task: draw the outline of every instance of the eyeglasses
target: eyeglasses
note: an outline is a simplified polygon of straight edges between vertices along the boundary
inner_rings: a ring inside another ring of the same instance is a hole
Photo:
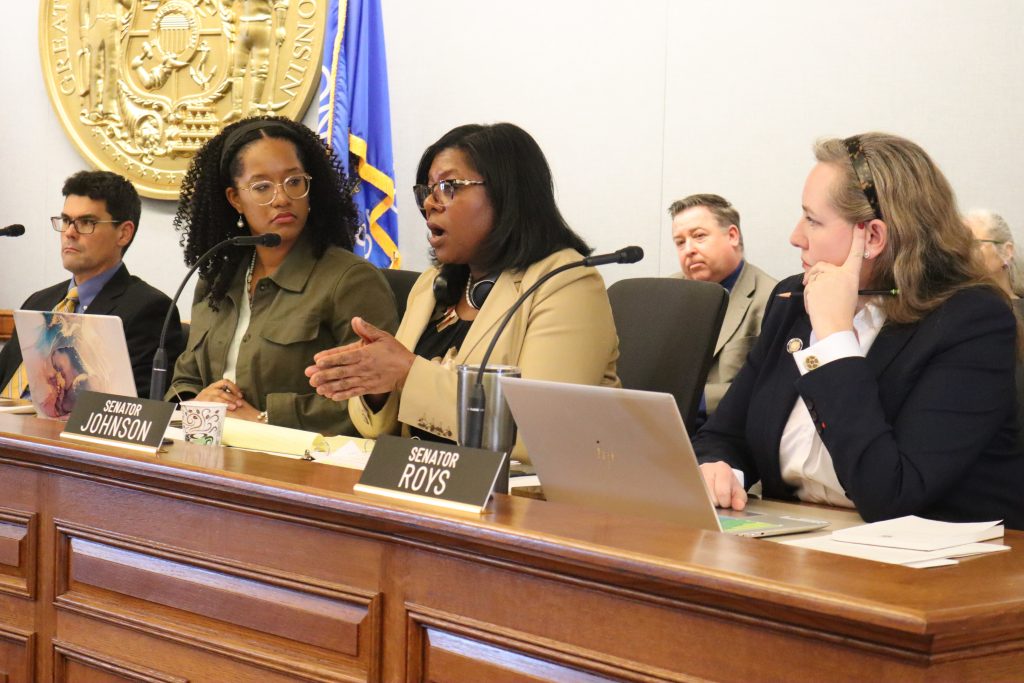
[[[277,192],[279,187],[283,189],[285,195],[291,199],[296,200],[306,197],[310,190],[311,175],[302,174],[287,177],[282,183],[277,183],[267,180],[256,181],[241,189],[248,191],[258,205],[268,205],[274,202],[277,197]]]
[[[1000,245],[1006,243],[1006,240],[983,239],[979,239],[975,238],[974,241],[976,243],[987,243],[995,245]]]
[[[425,200],[429,197],[433,197],[435,201],[443,206],[447,206],[454,198],[457,189],[469,186],[485,184],[485,181],[479,180],[445,179],[431,185],[418,184],[413,186],[413,190],[416,202],[420,210],[424,211]]]
[[[72,225],[79,234],[90,234],[94,232],[97,224],[104,223],[110,223],[119,224],[125,221],[117,220],[102,220],[89,217],[72,218],[65,216],[55,216],[50,218],[53,229],[59,232],[64,232]]]

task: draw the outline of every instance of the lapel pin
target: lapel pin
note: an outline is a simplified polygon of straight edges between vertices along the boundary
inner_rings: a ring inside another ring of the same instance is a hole
[[[799,338],[793,338],[788,341],[786,345],[786,349],[788,353],[793,354],[799,351],[803,348],[803,341]]]

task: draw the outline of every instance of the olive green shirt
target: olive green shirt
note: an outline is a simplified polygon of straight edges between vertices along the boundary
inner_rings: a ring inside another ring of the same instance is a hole
[[[393,293],[378,268],[343,248],[331,247],[317,260],[308,241],[300,239],[273,275],[260,279],[252,299],[250,324],[242,339],[237,359],[236,382],[248,402],[261,411],[266,410],[270,424],[329,434],[355,434],[344,402],[339,403],[316,394],[304,372],[319,351],[359,340],[350,327],[351,318],[358,315],[379,328],[393,333],[397,326],[397,312]],[[247,267],[239,267],[231,287],[215,311],[205,299],[208,287],[202,280],[196,288],[189,336],[186,348],[177,361],[166,399],[190,398],[224,375],[228,351],[236,329]]]

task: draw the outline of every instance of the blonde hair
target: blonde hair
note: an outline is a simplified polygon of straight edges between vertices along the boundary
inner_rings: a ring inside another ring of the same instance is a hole
[[[913,324],[937,308],[959,290],[982,284],[1006,296],[984,267],[969,231],[964,229],[951,185],[925,151],[915,143],[894,135],[872,132],[857,136],[861,157],[867,166],[877,194],[881,217],[887,228],[887,243],[876,259],[870,288],[880,289],[899,288],[899,295],[885,298],[883,306],[888,322]],[[850,223],[866,223],[877,217],[856,175],[845,140],[831,138],[819,140],[813,148],[817,161],[834,165],[841,170],[840,178],[831,189],[831,204]]]

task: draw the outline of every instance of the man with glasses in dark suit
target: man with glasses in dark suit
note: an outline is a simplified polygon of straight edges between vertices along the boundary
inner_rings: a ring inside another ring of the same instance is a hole
[[[122,176],[104,171],[82,171],[66,179],[62,192],[65,199],[61,214],[50,219],[54,229],[60,236],[60,250],[63,267],[73,275],[71,279],[32,294],[20,308],[27,310],[58,311],[119,316],[122,320],[137,390],[140,396],[148,396],[153,357],[157,347],[163,320],[171,304],[169,297],[129,272],[121,259],[137,234],[142,202],[132,184]],[[21,351],[15,330],[14,336],[0,351],[0,397],[21,398],[26,394],[27,380],[23,371]],[[167,349],[171,368],[184,343],[178,313],[174,310],[167,338]]]

